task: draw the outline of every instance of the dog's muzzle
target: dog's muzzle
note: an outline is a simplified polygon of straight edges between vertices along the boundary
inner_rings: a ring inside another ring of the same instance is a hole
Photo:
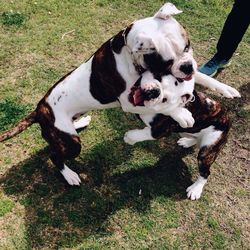
[[[142,89],[140,85],[135,85],[131,88],[131,92],[129,94],[129,101],[135,106],[145,106],[145,101],[151,101],[159,97],[161,93],[161,92],[160,88],[154,87],[156,88],[148,89]]]
[[[181,71],[187,75],[189,75],[193,73],[194,71],[192,63],[184,63],[186,64],[182,64],[180,67],[180,71]]]
[[[160,96],[160,92],[161,93],[159,88],[153,88],[155,89],[147,90],[142,90],[142,96],[143,96],[145,101],[150,101],[150,100],[158,98]]]

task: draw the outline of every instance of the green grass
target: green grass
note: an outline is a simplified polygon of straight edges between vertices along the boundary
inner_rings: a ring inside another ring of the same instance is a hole
[[[11,211],[14,206],[15,205],[13,201],[5,199],[1,199],[0,202],[0,216],[3,216],[8,213],[11,212]]]
[[[23,24],[25,20],[25,16],[23,14],[16,12],[18,13],[15,13],[12,11],[8,12],[3,12],[2,15],[1,20],[2,18],[2,24],[8,26],[14,25],[19,26],[23,25]]]
[[[242,98],[234,101],[221,98],[222,104],[229,109],[233,124],[228,143],[212,168],[212,173],[201,199],[196,202],[187,201],[185,190],[197,176],[196,151],[184,150],[176,146],[177,135],[158,141],[141,143],[132,147],[123,143],[123,135],[129,129],[143,126],[134,115],[122,113],[120,109],[115,109],[91,112],[92,120],[87,129],[80,133],[83,146],[80,156],[67,164],[79,173],[83,181],[81,187],[69,187],[48,159],[49,150],[41,136],[39,127],[35,125],[16,137],[0,144],[0,249],[7,249],[172,249],[248,249],[249,245],[248,216],[249,212],[248,203],[247,174],[249,163],[249,111],[250,91],[249,76],[250,62],[249,43],[249,30],[238,48],[231,66],[220,73],[218,79],[235,87],[241,91]],[[0,58],[1,62],[0,75],[0,131],[8,129],[30,112],[51,86],[66,73],[87,59],[101,44],[132,21],[155,13],[165,1],[105,0],[85,1],[81,0],[9,1],[0,0],[0,33],[1,43]],[[189,32],[196,59],[201,64],[213,55],[219,35],[226,17],[231,8],[232,0],[176,0],[172,2],[185,12],[176,17],[186,28]],[[206,90],[209,95],[216,95]]]
[[[14,124],[24,117],[24,114],[27,113],[30,109],[30,105],[21,104],[21,102],[20,100],[16,100],[12,97],[7,97],[7,98],[0,101],[0,131],[3,131],[9,128],[11,124]]]

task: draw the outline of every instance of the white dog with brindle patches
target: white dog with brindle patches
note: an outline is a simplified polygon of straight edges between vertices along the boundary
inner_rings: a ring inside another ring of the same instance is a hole
[[[173,132],[181,132],[182,138],[178,140],[177,144],[187,149],[195,145],[199,148],[198,161],[200,175],[194,184],[187,188],[187,195],[192,201],[200,198],[205,184],[210,173],[210,167],[221,150],[226,141],[230,125],[230,122],[226,113],[218,102],[214,101],[202,94],[194,92],[194,78],[188,81],[180,81],[171,75],[163,76],[161,82],[161,93],[158,98],[149,103],[143,100],[144,95],[141,96],[135,93],[144,86],[145,82],[149,85],[151,75],[148,72],[146,79],[142,78],[140,87],[136,82],[136,91],[132,87],[131,95],[136,97],[130,99],[134,105],[149,105],[152,110],[153,105],[158,110],[156,114],[141,114],[140,118],[147,126],[143,129],[136,129],[125,132],[124,141],[130,145],[147,140],[155,140],[169,135]],[[151,85],[156,87],[155,80]],[[188,120],[191,124],[185,124]],[[181,116],[178,110],[182,111]],[[166,118],[166,115],[171,116]],[[158,114],[165,114],[163,116]],[[180,118],[181,120],[175,119]]]
[[[166,4],[161,9],[155,16],[136,21],[113,37],[101,46],[88,61],[84,63],[57,82],[40,101],[37,106],[36,110],[19,123],[12,129],[0,135],[0,142],[14,136],[24,130],[33,123],[39,123],[42,131],[42,135],[49,144],[51,151],[51,160],[60,170],[64,177],[70,185],[79,185],[81,181],[78,175],[64,164],[66,160],[74,158],[79,155],[81,148],[80,138],[77,133],[76,129],[87,125],[90,121],[89,117],[81,119],[74,123],[74,118],[91,110],[102,109],[121,106],[124,111],[142,114],[147,114],[149,111],[149,107],[135,106],[128,100],[131,88],[144,71],[150,71],[158,81],[163,76],[172,73],[175,77],[190,80],[193,74],[196,82],[208,87],[216,90],[225,96],[231,98],[240,96],[237,90],[210,78],[196,71],[196,63],[192,56],[192,52],[189,41],[183,28],[171,15],[180,13],[172,5]]]

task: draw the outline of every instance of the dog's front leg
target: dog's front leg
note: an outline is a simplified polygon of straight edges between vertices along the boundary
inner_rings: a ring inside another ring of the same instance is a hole
[[[134,145],[135,143],[144,141],[149,140],[154,140],[156,139],[152,137],[151,133],[151,129],[150,127],[146,127],[143,129],[138,129],[130,130],[125,133],[124,140],[127,143],[131,145]]]
[[[185,108],[181,107],[178,107],[170,113],[161,113],[167,116],[171,116],[175,121],[177,121],[182,128],[193,127],[195,121],[193,117],[191,112]]]
[[[211,89],[212,90],[216,91],[224,96],[228,98],[241,97],[240,93],[234,88],[227,85],[218,81],[215,79],[202,73],[197,71],[194,75],[195,79],[195,82],[203,86]]]

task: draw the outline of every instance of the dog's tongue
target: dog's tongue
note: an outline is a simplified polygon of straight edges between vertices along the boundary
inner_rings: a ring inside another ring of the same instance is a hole
[[[131,89],[131,91],[129,95],[129,101],[135,106],[143,106],[144,104],[144,100],[140,86],[138,86],[134,85]]]
[[[189,75],[184,78],[182,78],[186,81],[188,81],[192,79],[192,75]]]
[[[142,105],[143,105],[144,100],[142,94],[142,92],[140,88],[137,88],[134,93],[133,98],[133,102],[135,106]]]

